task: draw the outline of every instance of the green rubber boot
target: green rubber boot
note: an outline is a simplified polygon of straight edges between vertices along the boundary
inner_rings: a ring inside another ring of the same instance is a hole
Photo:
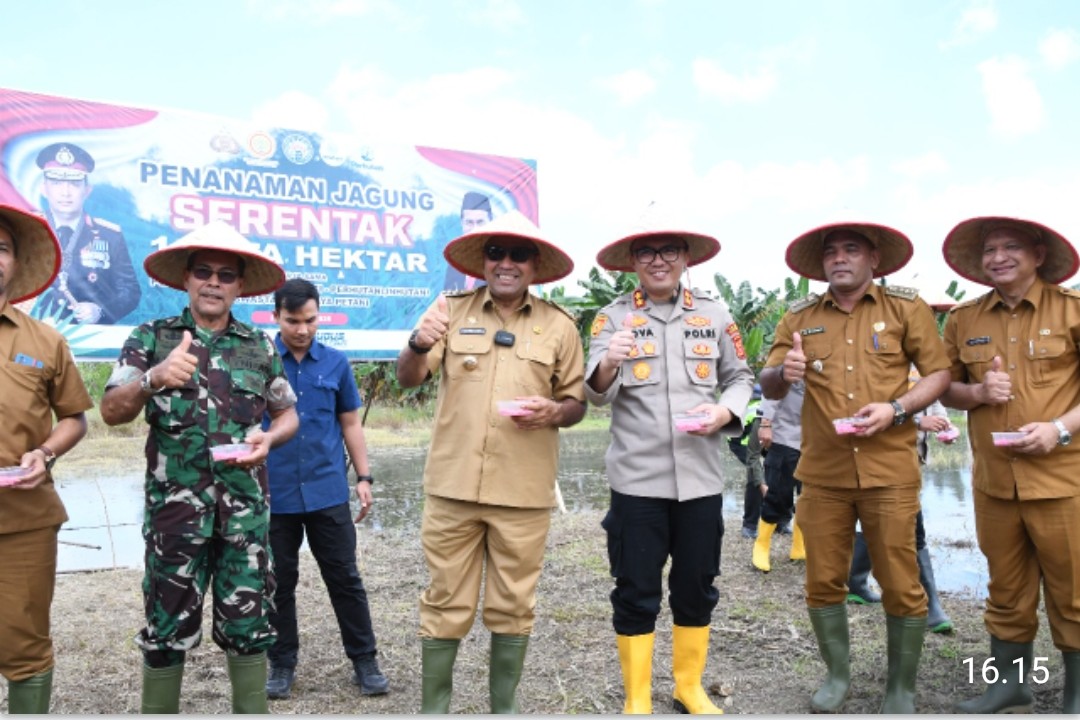
[[[8,714],[49,714],[52,685],[53,669],[51,669],[22,681],[8,681]]]
[[[529,637],[525,635],[506,635],[493,633],[491,637],[489,679],[490,705],[492,714],[519,714],[516,692],[522,674]]]
[[[880,714],[913,714],[915,710],[916,677],[922,650],[927,621],[925,617],[899,617],[886,615],[888,668],[886,691]]]
[[[144,663],[141,707],[140,714],[179,714],[179,702],[184,668],[183,664],[161,668],[152,668]]]
[[[252,655],[227,655],[228,673],[232,689],[232,714],[268,714],[268,706],[265,688],[268,675],[266,652]]]
[[[955,712],[968,714],[1031,713],[1033,705],[1033,698],[1030,687],[1030,683],[1021,678],[1019,670],[1022,664],[1025,673],[1030,669],[1033,658],[1033,643],[1013,643],[991,636],[989,656],[993,659],[992,664],[997,671],[997,682],[988,685],[986,690],[981,696],[955,704]],[[1016,663],[1017,659],[1022,659],[1022,663]]]
[[[422,703],[420,712],[424,714],[448,714],[452,695],[452,683],[453,669],[460,643],[459,639],[422,638]]]
[[[846,603],[818,608],[809,608],[810,619],[817,639],[820,653],[827,667],[827,675],[824,682],[811,698],[812,709],[818,712],[838,712],[846,699],[850,686],[850,641]]]

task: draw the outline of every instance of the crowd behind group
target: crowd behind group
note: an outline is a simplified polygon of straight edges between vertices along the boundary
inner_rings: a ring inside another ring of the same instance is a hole
[[[604,458],[611,503],[602,522],[613,584],[609,600],[628,713],[651,713],[655,631],[666,586],[672,626],[673,710],[696,714],[719,714],[704,685],[723,539],[721,455],[725,438],[739,438],[753,421],[745,533],[754,539],[751,562],[768,573],[771,534],[790,523],[793,559],[805,560],[805,601],[825,676],[799,711],[840,711],[851,687],[848,599],[881,600],[887,629],[887,676],[882,713],[915,713],[917,671],[926,630],[947,631],[921,529],[919,492],[926,433],[950,431],[935,402],[967,412],[977,536],[991,577],[984,616],[992,667],[983,694],[957,702],[957,712],[983,713],[1031,710],[1030,673],[1041,593],[1064,673],[1063,713],[1080,713],[1080,446],[1069,442],[1080,426],[1080,293],[1061,285],[1080,268],[1078,253],[1062,235],[1034,221],[983,216],[961,221],[943,241],[944,259],[957,274],[990,290],[950,310],[942,339],[933,310],[915,289],[874,283],[910,262],[914,247],[903,233],[878,223],[843,221],[811,229],[788,244],[785,261],[794,272],[828,287],[792,304],[780,322],[756,386],[738,327],[724,304],[685,283],[685,270],[718,255],[721,244],[711,235],[654,223],[612,241],[595,258],[605,270],[636,273],[638,285],[596,314],[586,355],[572,315],[528,288],[569,276],[574,262],[527,217],[513,210],[492,219],[487,203],[466,197],[471,224],[443,252],[468,289],[440,294],[420,318],[397,359],[396,376],[404,388],[438,377],[436,409],[425,469],[421,541],[430,577],[419,601],[421,713],[450,712],[456,655],[478,612],[490,634],[489,700],[492,713],[516,713],[556,488],[558,430],[580,422],[588,404],[611,406],[610,445]],[[99,407],[108,425],[146,418],[144,625],[134,639],[142,654],[142,712],[178,713],[186,653],[201,642],[204,595],[211,590],[213,640],[226,654],[234,713],[266,713],[269,699],[290,697],[299,662],[296,591],[301,543],[306,538],[325,582],[360,694],[386,694],[392,685],[379,666],[367,595],[356,565],[355,526],[371,509],[374,484],[357,410],[362,403],[346,357],[316,340],[320,297],[314,284],[294,278],[228,225],[216,221],[145,258],[147,276],[188,296],[182,313],[142,324],[125,341]],[[7,679],[9,713],[45,713],[49,708],[54,660],[49,626],[59,526],[68,518],[50,477],[53,464],[85,436],[91,402],[63,336],[17,306],[47,290],[70,263],[48,221],[24,210],[0,205],[0,467],[0,673]],[[234,318],[235,299],[272,293],[276,338]],[[359,516],[352,517],[345,451],[356,465]],[[870,566],[881,588],[881,598],[865,597]],[[771,404],[765,413],[749,410],[761,395]]]

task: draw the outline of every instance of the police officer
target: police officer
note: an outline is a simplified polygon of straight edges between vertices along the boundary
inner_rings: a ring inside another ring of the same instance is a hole
[[[663,567],[671,557],[669,584],[673,623],[672,642],[675,710],[697,714],[719,714],[702,685],[709,643],[709,622],[720,595],[713,581],[719,573],[723,529],[721,452],[724,436],[740,436],[753,384],[739,330],[726,307],[703,292],[693,290],[681,281],[686,268],[703,262],[720,252],[717,239],[690,231],[648,230],[626,236],[601,249],[596,261],[607,270],[637,273],[639,286],[601,310],[594,321],[586,372],[586,392],[591,403],[612,406],[611,441],[604,460],[611,489],[611,506],[602,524],[607,533],[610,567],[616,583],[611,595],[613,622],[624,682],[626,713],[650,713],[652,666],[655,626],[663,592]],[[683,431],[674,426],[672,413],[700,413],[696,426]]]
[[[84,211],[84,203],[93,190],[88,178],[95,166],[94,159],[86,150],[70,142],[50,144],[39,152],[36,163],[43,173],[43,193],[47,201],[46,214],[60,242],[63,254],[60,272],[43,301],[46,313],[88,324],[114,324],[131,312],[139,303],[141,292],[123,234],[119,226],[99,218],[93,218]]]
[[[167,286],[188,291],[189,305],[180,315],[143,324],[130,333],[108,382],[101,406],[102,419],[109,425],[131,422],[142,410],[151,429],[147,440],[146,507],[143,530],[147,546],[143,587],[146,624],[135,640],[144,654],[142,705],[143,713],[177,713],[186,651],[200,644],[203,600],[209,583],[213,582],[213,641],[226,652],[234,713],[266,713],[267,651],[275,640],[269,617],[275,585],[270,567],[268,480],[265,462],[271,448],[288,440],[297,431],[296,399],[273,341],[262,332],[233,318],[231,308],[236,298],[270,293],[284,282],[284,271],[228,225],[218,221],[197,229],[168,247],[149,255],[144,264],[148,275]],[[213,459],[211,447],[248,443],[229,459]],[[265,411],[272,419],[265,430],[260,426]]]
[[[975,217],[959,223],[946,238],[942,251],[950,267],[964,278],[993,288],[985,295],[955,307],[945,326],[945,343],[951,364],[952,381],[943,403],[968,412],[968,431],[974,459],[972,479],[977,538],[988,564],[990,581],[984,620],[990,639],[989,661],[997,671],[983,695],[957,704],[958,712],[985,714],[1030,710],[1033,700],[1027,672],[1034,669],[1033,642],[1037,631],[1040,579],[1054,644],[1062,653],[1065,676],[1062,713],[1080,714],[1080,505],[1080,444],[1071,442],[1080,425],[1080,292],[1059,285],[1077,272],[1080,260],[1075,249],[1060,233],[1034,221],[1004,217]],[[1022,432],[1023,437],[1004,447],[994,444],[991,432]]]
[[[806,596],[809,614],[829,674],[810,702],[816,711],[837,711],[845,700],[850,686],[850,644],[845,600],[856,522],[860,520],[883,592],[888,638],[888,677],[882,713],[914,713],[915,682],[926,624],[927,600],[920,582],[913,539],[919,503],[920,476],[915,446],[915,428],[908,417],[937,398],[948,384],[948,364],[932,311],[913,289],[873,284],[873,278],[887,275],[903,267],[913,254],[910,241],[896,230],[873,223],[834,223],[805,232],[787,247],[786,260],[793,272],[830,285],[823,296],[812,294],[793,304],[778,325],[761,381],[765,398],[785,396],[794,382],[806,383],[802,415],[802,453],[795,473],[803,484],[797,519],[803,531],[807,557]],[[855,433],[839,434],[833,420],[856,417]],[[923,378],[908,388],[909,367],[914,362]]]

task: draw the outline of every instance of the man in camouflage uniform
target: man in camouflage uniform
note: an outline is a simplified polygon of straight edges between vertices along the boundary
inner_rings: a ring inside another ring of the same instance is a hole
[[[284,272],[233,229],[219,222],[201,228],[145,259],[146,272],[162,284],[187,291],[191,302],[181,315],[147,323],[134,330],[125,343],[102,400],[102,418],[111,425],[132,421],[144,407],[148,424],[145,520],[146,564],[143,586],[147,624],[135,640],[144,652],[142,711],[146,713],[177,713],[185,652],[200,643],[203,596],[212,578],[214,605],[213,641],[227,652],[234,713],[266,712],[266,651],[275,641],[268,619],[274,588],[270,566],[268,482],[264,463],[270,448],[288,440],[297,430],[296,400],[273,342],[263,333],[232,318],[231,307],[237,296],[264,295],[284,282]],[[242,442],[250,444],[250,451],[231,460],[213,461],[211,447]],[[273,420],[264,432],[260,425],[265,410]]]

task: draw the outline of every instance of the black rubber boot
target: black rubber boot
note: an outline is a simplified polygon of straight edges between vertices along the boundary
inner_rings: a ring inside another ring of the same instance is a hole
[[[991,636],[989,656],[997,672],[997,682],[988,685],[986,690],[981,696],[957,703],[955,707],[956,712],[970,714],[1031,713],[1033,705],[1033,698],[1030,687],[1030,683],[1020,676],[1020,667],[1024,669],[1025,675],[1030,668],[1033,658],[1033,643],[1013,643]],[[1022,659],[1022,663],[1017,663],[1017,659]]]
[[[920,574],[920,581],[923,586],[928,598],[928,607],[927,628],[934,633],[951,633],[954,629],[953,623],[941,605],[937,591],[929,549],[925,547],[917,552],[917,557]]]
[[[871,570],[871,561],[864,537],[862,532],[856,532],[851,566],[849,574],[847,602],[851,603],[862,604],[881,603],[881,596],[870,589],[868,581]]]
[[[926,617],[899,617],[886,615],[888,668],[886,692],[880,714],[914,714],[915,708],[916,676],[921,655],[926,627]]]
[[[838,712],[846,699],[850,685],[850,640],[846,605],[841,604],[820,608],[809,608],[809,614],[818,644],[819,650],[827,668],[827,676],[824,682],[811,698],[811,706],[815,712]]]

